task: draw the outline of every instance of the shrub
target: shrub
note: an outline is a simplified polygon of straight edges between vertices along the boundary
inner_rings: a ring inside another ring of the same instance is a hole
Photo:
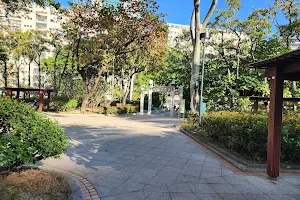
[[[25,103],[20,103],[4,98],[0,100],[0,166],[16,167],[25,164],[34,164],[36,161],[50,157],[58,158],[61,153],[66,151],[68,144],[65,131],[52,121],[40,113],[37,112]]]
[[[70,111],[74,110],[78,107],[79,103],[77,99],[71,99],[64,97],[56,97],[56,98],[50,101],[50,107],[54,109],[56,111]]]
[[[267,156],[268,121],[268,116],[265,114],[253,114],[245,112],[213,112],[203,115],[201,127],[205,132],[207,137],[211,140],[220,143],[226,147],[250,158],[256,161],[266,160]],[[290,114],[285,114],[283,118],[282,138],[281,149],[281,159],[285,161],[300,161],[300,115]]]
[[[139,112],[139,108],[140,107],[131,105],[128,105],[124,106],[110,106],[100,107],[99,109],[99,113],[102,114],[128,114],[135,113]]]

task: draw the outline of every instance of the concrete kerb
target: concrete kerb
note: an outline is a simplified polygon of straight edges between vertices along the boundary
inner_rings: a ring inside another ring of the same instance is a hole
[[[221,161],[224,160],[233,166],[229,167],[232,169],[234,168],[232,167],[236,168],[242,172],[266,173],[266,165],[264,164],[253,164],[247,163],[247,161],[241,159],[234,155],[229,153],[214,145],[203,141],[197,137],[196,137],[191,133],[187,130],[179,127],[179,131],[202,146],[220,158],[221,158]],[[296,176],[300,175],[300,170],[296,169],[291,169],[281,168],[281,172],[290,174],[291,173],[295,173]]]

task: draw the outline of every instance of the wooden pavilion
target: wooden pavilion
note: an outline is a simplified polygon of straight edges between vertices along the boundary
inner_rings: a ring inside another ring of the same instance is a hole
[[[15,90],[17,92],[16,97],[19,101],[20,92],[24,92],[24,99],[25,97],[25,93],[27,92],[31,92],[36,91],[34,92],[39,92],[39,111],[42,112],[43,106],[43,101],[44,93],[47,93],[47,107],[46,111],[48,112],[49,111],[50,97],[51,92],[53,92],[53,90],[51,89],[43,89],[25,88],[7,88],[9,87],[5,88],[7,91],[7,95],[11,98],[12,98],[12,94]]]
[[[300,79],[300,49],[282,55],[277,57],[250,64],[249,66],[254,68],[263,69],[265,70],[265,76],[270,78],[270,105],[268,125],[268,142],[267,165],[267,172],[268,176],[272,178],[276,178],[279,176],[280,166],[280,157],[281,139],[282,117],[283,96],[284,80],[299,81]]]

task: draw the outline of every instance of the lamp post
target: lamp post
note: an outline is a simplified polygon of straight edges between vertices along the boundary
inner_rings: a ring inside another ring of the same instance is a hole
[[[209,30],[210,29],[206,28],[206,32],[205,33],[201,33],[200,36],[201,41],[202,39],[203,44],[202,61],[202,68],[201,79],[200,94],[199,111],[199,126],[201,123],[201,109],[203,102],[203,87],[204,77],[205,61],[205,53],[206,43],[206,39],[210,39]]]

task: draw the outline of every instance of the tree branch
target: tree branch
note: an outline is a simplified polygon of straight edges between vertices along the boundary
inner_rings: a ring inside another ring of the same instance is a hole
[[[212,0],[212,3],[210,8],[202,24],[203,24],[203,28],[205,28],[206,27],[208,22],[216,7],[218,0]]]

